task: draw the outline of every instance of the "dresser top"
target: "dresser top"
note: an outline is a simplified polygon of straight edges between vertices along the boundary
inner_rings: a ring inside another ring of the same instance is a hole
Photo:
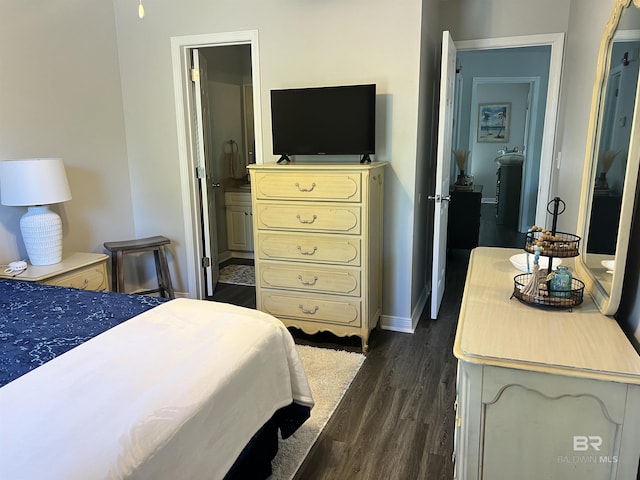
[[[293,162],[288,164],[278,164],[274,163],[262,164],[251,164],[247,166],[248,169],[253,170],[266,169],[288,171],[300,169],[305,170],[324,170],[328,171],[353,170],[371,170],[386,166],[389,162],[374,162],[366,164],[363,164],[351,162],[319,162],[299,163]]]
[[[535,307],[510,297],[513,292],[513,277],[519,273],[511,264],[509,258],[523,250],[481,247],[472,251],[454,346],[454,353],[457,358],[464,361],[483,364],[619,382],[640,384],[640,357],[614,318],[602,315],[586,291],[583,302],[571,311]],[[563,260],[573,273],[572,258]]]
[[[29,263],[27,268],[24,272],[8,274],[4,273],[4,267],[0,272],[0,278],[10,279],[13,278],[24,281],[30,281],[37,282],[87,266],[106,261],[108,259],[108,255],[98,253],[78,252],[64,253],[60,263],[43,266],[34,266]]]

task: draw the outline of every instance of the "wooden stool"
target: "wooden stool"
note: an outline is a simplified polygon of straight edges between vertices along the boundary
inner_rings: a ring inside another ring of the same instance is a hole
[[[158,285],[157,289],[148,290],[137,293],[146,294],[159,292],[162,297],[174,299],[175,295],[171,280],[166,254],[165,245],[169,244],[170,240],[163,236],[155,236],[146,238],[126,241],[105,242],[104,247],[111,252],[112,286],[112,291],[125,293],[124,280],[124,265],[123,258],[124,254],[142,252],[153,251],[154,255]]]

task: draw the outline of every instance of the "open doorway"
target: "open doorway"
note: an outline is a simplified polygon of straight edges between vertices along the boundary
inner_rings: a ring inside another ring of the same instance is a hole
[[[241,258],[243,263],[250,263],[253,256],[253,245],[251,239],[250,195],[245,166],[261,158],[261,132],[257,32],[248,31],[171,38],[178,127],[183,198],[185,206],[185,225],[188,268],[202,272],[190,281],[189,292],[198,299],[213,296],[220,264],[234,258]]]
[[[464,213],[473,211],[477,217],[465,220],[458,230],[465,233],[461,243],[450,237],[448,244],[452,248],[472,248],[477,245],[522,248],[524,234],[532,224],[544,225],[546,220],[546,206],[550,193],[560,81],[561,62],[564,39],[562,34],[553,34],[457,42],[456,116],[453,135],[453,149],[469,153],[465,174],[475,185],[471,192],[455,192],[454,197],[464,196]],[[481,129],[483,109],[503,108],[509,116],[503,126],[509,130],[493,138],[484,138]],[[452,164],[451,185],[455,184],[460,171],[454,160]],[[502,165],[497,160],[505,153],[516,153],[501,159],[520,165]],[[474,224],[478,227],[470,239],[470,228]],[[454,219],[450,233],[456,231]]]
[[[205,235],[203,241],[210,242],[209,256],[213,271],[220,273],[212,275],[212,285],[207,285],[206,298],[215,298],[221,290],[228,290],[236,285],[246,285],[253,273],[253,241],[250,186],[246,166],[255,162],[254,154],[255,148],[252,82],[251,46],[247,44],[211,46],[197,49],[200,59],[200,81],[207,85],[201,85],[202,97],[202,120],[209,208],[203,209],[202,222],[203,232],[209,231],[209,238]],[[255,306],[255,294],[249,291],[246,300],[238,299],[243,306],[247,306],[247,300]]]

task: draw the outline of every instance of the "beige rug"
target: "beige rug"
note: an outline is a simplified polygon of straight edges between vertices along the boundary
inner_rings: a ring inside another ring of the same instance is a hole
[[[278,453],[272,463],[273,467],[273,473],[269,479],[274,480],[287,480],[292,478],[315,442],[321,431],[327,423],[365,360],[364,354],[298,345],[297,347],[308,378],[315,402],[310,418],[292,436],[285,440],[280,439]]]
[[[248,265],[232,264],[226,266],[221,269],[219,274],[218,283],[222,283],[239,285],[254,286],[255,284],[255,269],[253,265]]]

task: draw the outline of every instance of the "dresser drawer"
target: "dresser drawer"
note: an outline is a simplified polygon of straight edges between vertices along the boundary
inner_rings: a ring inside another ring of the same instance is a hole
[[[360,239],[347,236],[329,236],[302,234],[281,234],[274,232],[264,233],[258,230],[257,257],[262,260],[288,260],[321,263],[327,263],[360,266]]]
[[[296,204],[290,205],[263,203],[257,203],[258,229],[288,229],[304,231],[333,232],[337,233],[360,234],[361,228],[361,209],[357,206],[328,206],[313,204]]]
[[[343,299],[326,295],[298,294],[285,294],[275,291],[263,290],[261,310],[277,317],[299,319],[309,321],[346,325],[360,327],[360,318],[361,304],[359,299]]]
[[[356,267],[337,267],[309,265],[271,263],[267,262],[261,262],[258,269],[260,277],[260,283],[263,287],[272,288],[293,289],[301,291],[360,296],[361,288],[361,276],[360,269]]]
[[[290,172],[281,171],[275,172],[257,172],[251,174],[255,176],[256,199],[274,199],[330,201],[355,202],[361,202],[361,174],[356,172],[319,173],[314,171],[312,175],[307,173],[294,171]]]
[[[78,270],[74,271],[48,279],[42,282],[44,284],[88,290],[104,291],[108,290],[106,270],[103,264],[91,266]]]

